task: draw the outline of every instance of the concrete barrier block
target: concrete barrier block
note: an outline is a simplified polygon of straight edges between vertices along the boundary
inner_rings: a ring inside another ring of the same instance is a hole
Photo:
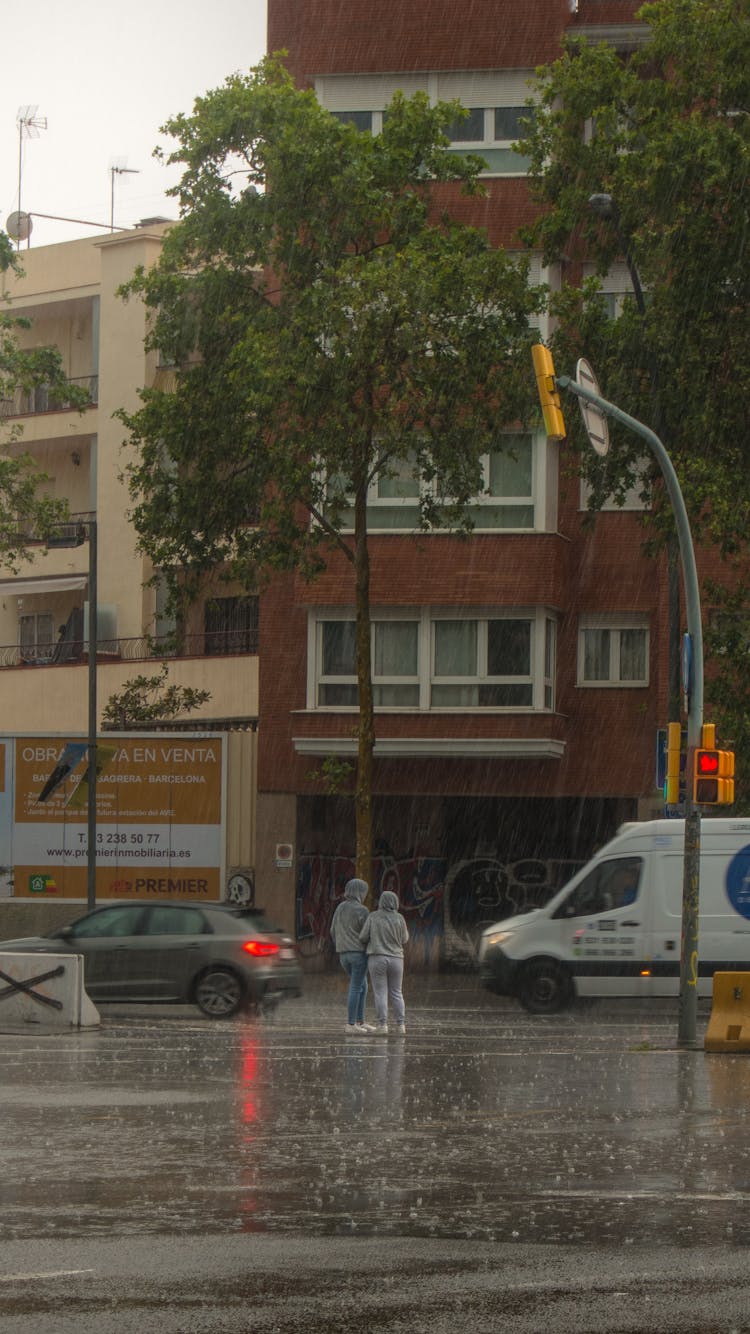
[[[712,1008],[704,1041],[704,1050],[718,1052],[737,1052],[750,1051],[750,972],[716,972],[713,978],[713,997]]]
[[[72,1028],[93,1027],[100,1023],[99,1013],[85,991],[83,955],[53,953],[0,953],[0,1031],[12,1031],[35,1025],[54,1031],[68,1031]]]

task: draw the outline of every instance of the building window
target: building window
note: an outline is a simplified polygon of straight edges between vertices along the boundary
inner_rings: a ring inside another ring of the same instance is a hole
[[[219,655],[258,652],[259,624],[259,601],[257,596],[215,597],[206,602],[204,609],[204,650],[206,655]]]
[[[323,622],[319,624],[318,704],[322,706],[356,706],[358,696],[356,680],[356,642],[354,621],[337,620]]]
[[[534,443],[531,435],[518,433],[502,436],[502,447],[483,457],[483,490],[471,512],[476,529],[508,529],[533,530],[535,526]]]
[[[579,627],[578,684],[582,686],[646,686],[648,682],[649,631],[646,625],[640,620],[586,617]]]
[[[537,526],[537,513],[545,514],[545,472],[542,466],[546,446],[528,433],[503,433],[498,439],[498,448],[481,458],[481,490],[467,508],[476,531],[514,530],[534,531]],[[389,465],[388,473],[375,478],[368,491],[367,520],[369,532],[413,532],[418,528],[420,516],[419,499],[429,484],[420,479],[415,459],[404,458]],[[329,478],[328,497],[339,496],[347,490],[345,478]],[[344,531],[353,530],[354,512],[350,504],[340,512],[339,520]]]
[[[375,707],[401,707],[418,708],[419,702],[418,654],[419,621],[390,619],[385,621],[375,621],[372,626],[372,672]],[[321,707],[356,707],[358,702],[356,667],[356,627],[352,618],[319,621],[317,650],[318,664],[317,704]]]
[[[536,114],[534,108],[527,106],[505,106],[494,108],[494,139],[498,141],[515,142],[529,129],[533,127]]]
[[[431,701],[433,707],[472,707],[529,708],[533,701],[532,652],[533,622],[527,618],[487,620],[436,621],[434,625],[434,653]]]
[[[541,609],[513,613],[505,610],[479,616],[424,609],[372,615],[372,675],[375,707],[420,710],[444,709],[551,710],[554,706],[556,621]],[[350,612],[318,612],[311,619],[310,661],[314,664],[309,698],[313,708],[357,708],[355,623]]]
[[[495,69],[478,70],[425,70],[395,73],[322,75],[315,77],[315,91],[322,105],[339,118],[375,135],[382,131],[387,108],[397,91],[409,98],[419,91],[427,94],[432,106],[439,101],[456,101],[467,110],[467,115],[447,128],[447,134],[456,151],[475,152],[484,158],[487,165],[484,175],[526,175],[530,162],[512,149],[535,114],[534,106],[527,106],[533,68]]]
[[[344,123],[352,124],[359,132],[373,132],[373,119],[374,113],[370,111],[334,111],[330,113],[338,120]]]
[[[470,142],[483,141],[485,136],[485,113],[483,108],[469,108],[465,118],[458,119],[450,126],[446,130],[447,137],[453,142]]]
[[[513,147],[533,120],[535,113],[533,108],[522,105],[469,107],[465,118],[457,120],[446,128],[446,135],[456,150],[474,152],[485,159],[486,166],[481,175],[524,175],[529,171],[530,159],[517,153]],[[332,110],[331,114],[341,122],[352,124],[360,132],[380,133],[387,117],[386,110]]]
[[[530,159],[516,152],[513,146],[533,122],[535,113],[533,108],[522,105],[471,107],[465,120],[456,122],[446,131],[453,145],[460,145],[461,151],[475,152],[485,160],[486,166],[481,175],[526,175],[530,166]]]
[[[51,611],[42,613],[24,614],[19,617],[19,636],[20,656],[22,661],[31,662],[50,659],[52,653],[54,638],[54,619]]]

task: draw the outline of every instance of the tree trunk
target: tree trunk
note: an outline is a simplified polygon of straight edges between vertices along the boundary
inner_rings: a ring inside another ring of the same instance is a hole
[[[355,489],[355,578],[356,646],[359,713],[358,718],[358,756],[355,795],[356,833],[356,874],[372,887],[373,867],[372,801],[374,736],[374,716],[371,659],[370,599],[370,575],[366,512],[367,492],[366,480],[362,479]]]

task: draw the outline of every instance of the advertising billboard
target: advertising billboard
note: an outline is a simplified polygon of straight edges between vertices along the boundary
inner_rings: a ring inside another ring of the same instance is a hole
[[[179,899],[220,900],[223,886],[225,756],[222,735],[181,734],[119,736],[111,734],[98,741],[96,864],[97,899],[167,897]],[[66,769],[66,756],[74,756],[81,737],[0,737],[0,894],[17,898],[53,897],[86,900],[88,857],[86,754],[43,801],[39,799],[56,768]]]

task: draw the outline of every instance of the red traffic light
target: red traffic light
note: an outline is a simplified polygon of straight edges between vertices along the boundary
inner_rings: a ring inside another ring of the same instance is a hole
[[[694,765],[694,801],[700,805],[731,805],[734,801],[734,753],[730,751],[700,748],[696,750]]]

